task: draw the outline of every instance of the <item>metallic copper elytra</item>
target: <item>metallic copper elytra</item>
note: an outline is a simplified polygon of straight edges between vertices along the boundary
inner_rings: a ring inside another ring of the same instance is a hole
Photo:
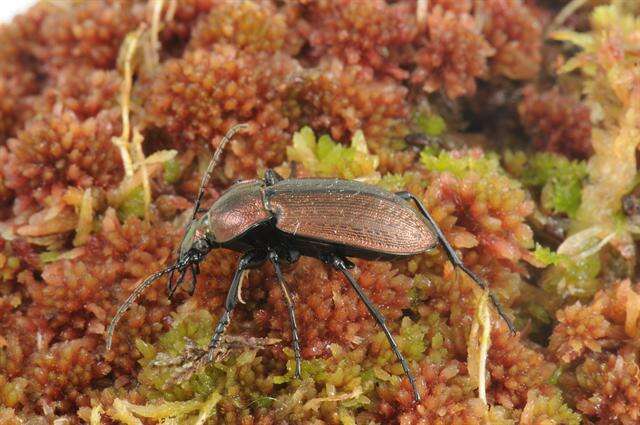
[[[378,187],[358,182],[335,179],[288,179],[276,183],[266,190],[267,205],[275,217],[275,224],[278,229],[293,236],[330,244],[338,244],[343,246],[343,255],[378,258],[383,255],[400,256],[414,255],[434,248],[437,244],[437,239],[426,224],[425,219],[403,199]]]

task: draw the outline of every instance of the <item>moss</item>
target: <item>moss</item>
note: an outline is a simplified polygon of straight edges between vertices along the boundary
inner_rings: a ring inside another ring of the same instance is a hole
[[[549,153],[536,153],[531,156],[527,156],[522,152],[511,153],[507,152],[506,157],[507,164],[511,163],[511,170],[527,187],[534,188],[541,192],[541,204],[544,209],[555,214],[565,214],[574,219],[580,206],[582,187],[587,175],[586,163],[581,161],[572,161],[560,155]]]
[[[562,259],[562,256],[553,251],[549,248],[536,243],[536,247],[533,254],[536,260],[538,260],[543,266],[554,265],[559,264]]]
[[[565,63],[561,70],[566,73],[578,71],[583,78],[581,82],[587,103],[597,113],[592,114],[594,155],[588,165],[589,181],[582,193],[583,202],[577,213],[577,226],[580,230],[594,225],[604,226],[609,230],[616,229],[616,216],[621,208],[621,198],[632,189],[636,171],[636,149],[639,142],[637,134],[640,128],[638,117],[640,113],[639,91],[640,71],[636,65],[636,54],[632,46],[640,31],[640,21],[616,2],[612,4],[595,7],[590,16],[592,32],[580,33],[569,31],[559,31],[552,35],[555,39],[568,42],[578,47],[579,52]],[[621,243],[628,235],[621,231],[616,239]]]
[[[129,192],[120,205],[118,209],[118,213],[121,220],[125,220],[128,217],[132,216],[141,218],[145,216],[146,211],[145,207],[144,190],[142,186],[138,186]]]
[[[430,171],[441,172],[448,172],[457,177],[462,177],[470,172],[476,172],[480,174],[488,174],[496,172],[502,174],[504,174],[499,164],[498,156],[490,153],[486,155],[482,155],[478,152],[462,153],[457,153],[453,154],[446,151],[441,151],[437,154],[429,150],[424,150],[421,154],[420,159],[425,168]]]
[[[439,115],[435,114],[427,115],[422,114],[418,114],[414,117],[414,121],[419,130],[428,136],[435,137],[440,136],[447,131],[447,125],[443,117]]]
[[[359,131],[355,133],[351,140],[351,145],[346,147],[336,142],[328,135],[323,135],[317,139],[312,129],[307,126],[294,134],[292,146],[287,148],[287,158],[291,161],[296,161],[302,164],[310,174],[320,176],[331,176],[352,179],[356,178],[374,180],[379,178],[377,172],[378,160],[377,156],[370,154],[363,133]]]
[[[637,349],[640,292],[630,279],[637,261],[637,220],[621,214],[621,201],[638,183],[636,156],[639,111],[637,49],[640,10],[626,2],[589,2],[563,19],[569,28],[552,34],[568,44],[544,43],[542,29],[556,18],[557,4],[519,0],[247,1],[236,4],[214,0],[154,1],[93,0],[60,5],[44,1],[0,29],[0,321],[0,423],[78,422],[259,424],[290,423],[510,424],[577,423],[581,413],[586,423],[635,423],[640,420]],[[250,270],[243,284],[243,298],[223,339],[217,361],[192,371],[184,364],[207,343],[222,307],[239,254],[215,249],[202,262],[194,296],[179,291],[171,301],[164,295],[165,276],[143,294],[126,314],[109,351],[104,350],[103,332],[120,304],[141,279],[175,260],[175,249],[209,154],[230,126],[245,121],[249,127],[229,144],[206,192],[205,206],[239,178],[254,178],[270,166],[286,175],[296,161],[299,177],[338,177],[375,183],[391,191],[407,190],[419,197],[465,264],[487,282],[522,331],[512,336],[485,300],[480,321],[476,285],[453,268],[442,249],[392,261],[354,260],[353,273],[384,316],[414,375],[423,400],[414,403],[411,387],[386,338],[342,276],[318,260],[304,257],[282,270],[295,298],[303,361],[302,379],[295,379],[289,317],[271,265]],[[403,138],[417,131],[442,143],[420,152]],[[126,149],[124,164],[114,141]]]
[[[520,423],[527,424],[535,424],[544,423],[555,424],[578,425],[582,423],[582,417],[565,404],[560,394],[557,393],[551,396],[546,396],[537,391],[533,390],[528,395],[527,403],[523,410],[522,414],[520,418]]]
[[[182,172],[181,165],[179,161],[175,159],[163,162],[164,175],[163,173],[165,183],[170,184],[176,183],[180,179]]]
[[[587,299],[593,295],[600,287],[601,283],[597,278],[602,267],[601,262],[597,255],[592,255],[587,257],[575,259],[566,257],[561,260],[557,265],[546,270],[541,280],[542,288],[551,293],[559,295],[564,298],[574,298]]]

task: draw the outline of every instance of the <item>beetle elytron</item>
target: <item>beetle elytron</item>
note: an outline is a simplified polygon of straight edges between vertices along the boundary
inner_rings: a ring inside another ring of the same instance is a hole
[[[107,349],[110,349],[114,329],[118,321],[143,290],[163,275],[170,273],[167,289],[170,297],[183,281],[186,273],[190,271],[192,278],[191,292],[194,290],[200,263],[211,249],[226,248],[243,253],[235,272],[225,302],[224,311],[217,324],[207,350],[207,360],[212,361],[223,333],[230,322],[232,312],[237,302],[243,273],[268,261],[272,263],[288,309],[296,364],[295,375],[299,378],[301,371],[300,346],[292,297],[283,277],[280,262],[294,263],[301,255],[318,258],[343,274],[384,332],[393,351],[400,362],[412,386],[415,400],[420,399],[413,376],[382,316],[349,271],[354,265],[346,257],[355,257],[372,260],[394,259],[418,254],[434,248],[441,244],[453,265],[463,271],[481,287],[486,288],[486,283],[464,265],[422,203],[409,192],[392,193],[377,187],[359,182],[335,179],[295,178],[284,179],[272,170],[267,170],[264,180],[251,180],[237,183],[221,195],[208,211],[199,211],[205,188],[225,146],[237,131],[247,126],[241,124],[230,128],[217,149],[203,177],[192,215],[180,247],[178,260],[172,265],[150,276],[140,284],[120,307],[110,324],[107,335]],[[494,295],[490,294],[492,302],[511,330],[515,331]],[[176,270],[181,274],[173,283],[173,275]],[[407,201],[412,201],[418,209],[412,208]]]

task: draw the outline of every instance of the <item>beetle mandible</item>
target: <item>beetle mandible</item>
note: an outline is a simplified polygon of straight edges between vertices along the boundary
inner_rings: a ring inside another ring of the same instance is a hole
[[[192,279],[190,293],[194,291],[200,263],[210,250],[217,248],[228,248],[242,253],[231,283],[224,306],[224,311],[217,324],[207,350],[207,361],[211,361],[222,336],[231,319],[232,312],[237,303],[243,273],[268,261],[273,265],[289,314],[295,360],[295,375],[299,378],[301,371],[301,355],[293,299],[282,274],[281,262],[294,263],[302,255],[317,258],[342,273],[385,333],[392,350],[400,362],[412,386],[415,400],[420,400],[414,377],[382,315],[349,271],[355,265],[346,258],[353,257],[371,260],[390,260],[419,254],[441,245],[453,265],[461,270],[483,289],[487,288],[486,283],[463,263],[420,200],[408,192],[392,193],[378,187],[355,181],[321,178],[282,178],[274,170],[268,169],[263,180],[250,180],[237,183],[223,193],[207,211],[201,211],[200,206],[207,184],[225,146],[237,131],[246,128],[247,124],[240,124],[231,128],[223,138],[203,176],[190,221],[187,225],[180,247],[177,261],[172,265],[150,276],[140,284],[120,307],[110,323],[107,334],[107,350],[110,349],[114,330],[121,317],[146,288],[163,275],[170,273],[167,289],[170,298],[182,282],[189,271]],[[515,328],[494,295],[489,293],[491,301],[512,332]],[[176,270],[180,273],[174,284],[173,275]],[[417,209],[410,206],[408,201],[413,202]]]

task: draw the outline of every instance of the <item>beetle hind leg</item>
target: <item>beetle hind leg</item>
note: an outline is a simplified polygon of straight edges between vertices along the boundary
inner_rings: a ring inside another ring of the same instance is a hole
[[[295,369],[295,378],[301,378],[301,354],[295,310],[294,302],[283,276],[280,265],[280,261],[276,252],[270,250],[269,258],[273,265],[277,276],[277,278],[282,290],[284,299],[288,310],[292,336],[292,343],[294,352],[296,368]]]
[[[401,352],[393,336],[388,328],[384,317],[375,305],[364,292],[362,288],[351,274],[348,266],[351,262],[335,255],[329,255],[324,260],[343,274],[347,279],[367,308],[369,312],[374,318],[385,334],[392,350],[400,362],[405,373],[412,387],[414,394],[414,401],[420,402],[420,397],[415,380],[411,372],[408,364],[405,358]]]
[[[427,221],[436,235],[439,242],[443,248],[454,267],[461,270],[471,278],[478,286],[484,290],[488,290],[488,284],[466,266],[452,247],[435,221],[431,216],[424,205],[419,199],[409,192],[403,191],[395,194],[403,199],[413,201]],[[492,303],[496,309],[499,315],[505,322],[512,333],[516,334],[516,329],[512,321],[505,313],[501,304],[495,295],[489,290],[489,296]]]

